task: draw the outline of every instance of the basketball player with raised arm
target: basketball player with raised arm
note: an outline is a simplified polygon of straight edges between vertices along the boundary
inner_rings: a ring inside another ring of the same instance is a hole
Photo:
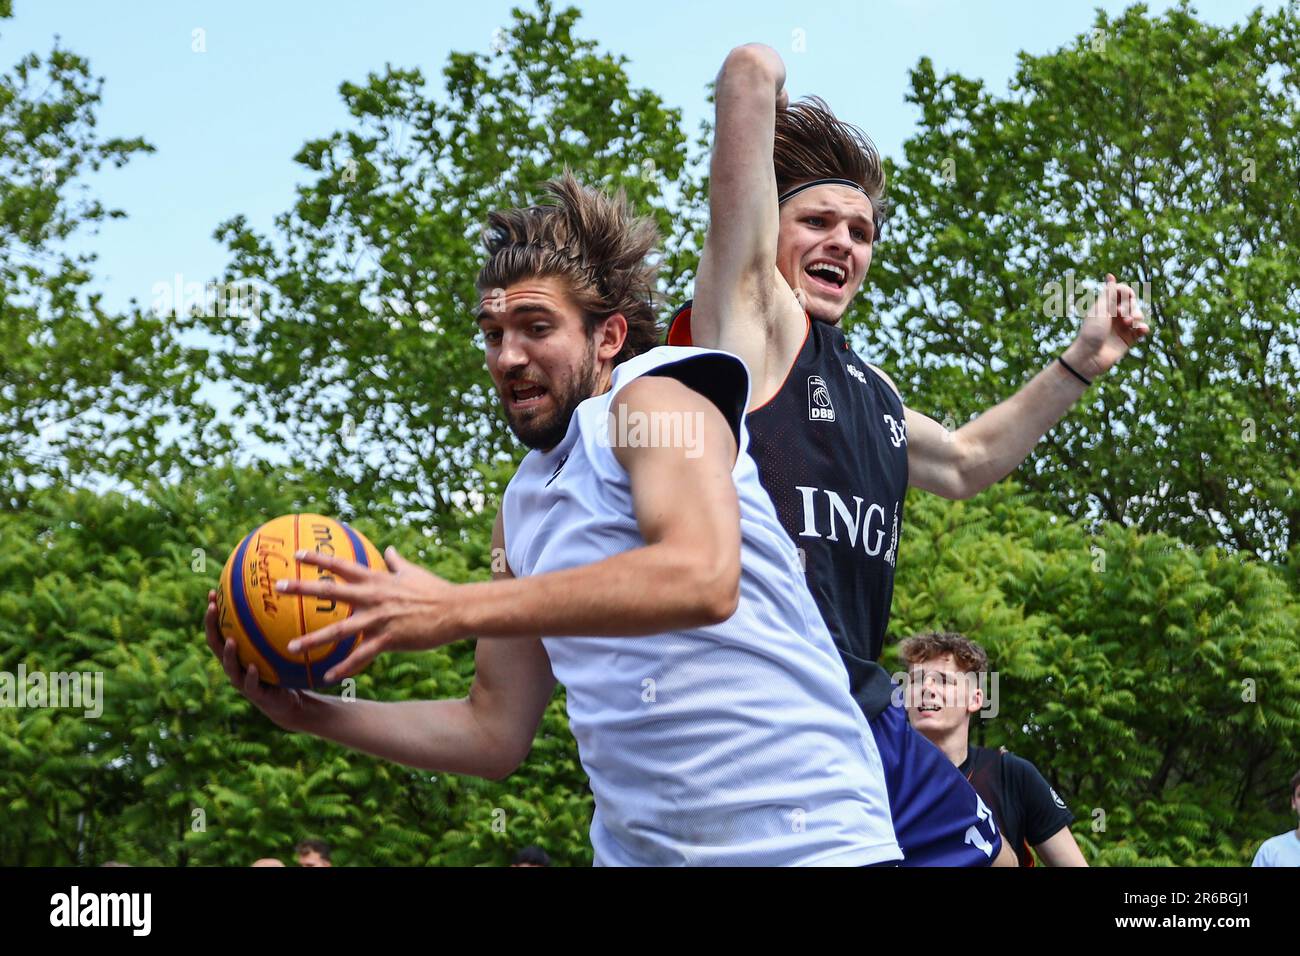
[[[749,446],[781,522],[804,556],[810,588],[848,669],[854,699],[871,724],[885,765],[896,831],[908,865],[976,865],[989,863],[1001,844],[987,809],[939,750],[910,729],[901,706],[891,706],[892,680],[876,663],[886,634],[906,488],[910,485],[950,498],[968,498],[1011,472],[1097,376],[1108,370],[1147,329],[1132,290],[1111,278],[1066,353],[1011,397],[953,433],[904,404],[890,379],[853,352],[837,324],[864,280],[883,215],[883,172],[877,150],[859,130],[837,120],[819,100],[787,107],[784,64],[774,50],[754,43],[731,51],[717,79],[715,136],[710,169],[710,224],[696,282],[695,299],[673,317],[668,344],[716,347],[741,356],[750,371]],[[999,861],[1015,865],[1009,848]]]
[[[505,492],[492,539],[509,564],[492,582],[453,585],[386,551],[390,573],[310,552],[299,559],[332,571],[334,582],[284,581],[281,590],[351,603],[353,617],[295,641],[293,652],[364,630],[365,640],[326,679],[353,675],[381,651],[426,649],[477,636],[475,680],[466,699],[383,703],[260,686],[254,667],[241,673],[232,641],[222,646],[210,601],[207,638],[233,683],[277,724],[413,767],[501,779],[525,759],[557,680],[566,686],[569,719],[596,801],[590,836],[597,865],[869,865],[899,861],[880,758],[865,719],[852,702],[847,678],[746,447],[747,373],[737,357],[695,348],[652,348],[659,335],[650,298],[656,272],[645,260],[658,239],[652,220],[633,218],[624,200],[583,188],[569,176],[548,184],[552,204],[494,213],[484,234],[488,257],[478,277],[478,325],[485,339],[487,366],[510,426],[529,451]]]

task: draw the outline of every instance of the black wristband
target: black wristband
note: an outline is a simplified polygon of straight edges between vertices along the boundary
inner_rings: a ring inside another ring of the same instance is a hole
[[[1067,363],[1063,357],[1058,356],[1058,362],[1072,375],[1086,386],[1090,386],[1092,382],[1081,374]]]

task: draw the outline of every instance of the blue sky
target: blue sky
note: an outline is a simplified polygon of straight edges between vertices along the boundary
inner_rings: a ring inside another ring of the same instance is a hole
[[[227,255],[211,237],[216,224],[240,212],[260,231],[292,203],[300,172],[291,159],[303,142],[349,125],[336,90],[342,80],[361,80],[386,64],[421,68],[437,91],[449,51],[488,51],[495,31],[510,21],[509,8],[531,0],[316,2],[194,2],[70,0],[15,0],[15,18],[0,25],[0,69],[8,70],[23,53],[47,53],[55,40],[86,57],[105,83],[99,128],[104,135],[144,136],[158,151],[91,180],[96,196],[128,213],[82,245],[98,254],[95,285],[110,309],[124,308],[132,297],[147,307],[154,283],[170,282],[176,273],[199,283],[220,274]],[[908,70],[924,54],[941,70],[979,77],[996,89],[1004,89],[1020,50],[1042,54],[1090,28],[1097,6],[1114,14],[1129,5],[1123,2],[996,0],[660,0],[644,6],[621,0],[582,0],[579,33],[628,58],[631,79],[684,110],[690,132],[706,114],[705,90],[729,48],[746,41],[768,42],[786,57],[791,95],[822,94],[841,116],[867,129],[885,153],[896,156],[916,122],[916,111],[904,102]],[[1240,20],[1257,4],[1236,0],[1203,0],[1195,6],[1202,18],[1221,24]],[[192,50],[197,29],[204,30],[205,53]],[[803,31],[804,52],[794,52],[795,31]],[[1163,11],[1172,4],[1153,1],[1151,10]]]

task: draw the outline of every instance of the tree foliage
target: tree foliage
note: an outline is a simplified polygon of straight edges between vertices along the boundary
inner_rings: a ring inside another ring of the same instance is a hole
[[[138,312],[125,316],[106,311],[92,285],[94,253],[74,252],[74,243],[124,212],[106,208],[90,194],[84,177],[104,167],[120,167],[138,154],[153,151],[143,139],[103,138],[95,129],[103,82],[92,78],[86,59],[57,46],[45,57],[29,53],[0,78],[0,346],[0,504],[23,508],[31,486],[54,482],[86,482],[106,476],[127,480],[167,473],[175,462],[195,457],[189,440],[211,420],[211,410],[193,401],[195,373],[186,350],[174,339],[168,317]],[[180,429],[180,438],[163,439],[161,427],[169,422]]]
[[[232,346],[220,355],[221,376],[242,390],[257,436],[333,472],[336,501],[391,496],[405,519],[453,531],[464,511],[464,496],[485,491],[484,464],[512,463],[518,449],[500,423],[473,321],[474,279],[481,262],[479,231],[489,210],[533,202],[543,181],[569,167],[588,183],[623,187],[642,212],[654,212],[667,232],[663,193],[682,165],[685,149],[677,111],[665,108],[655,94],[631,87],[620,58],[575,35],[576,9],[555,10],[546,0],[533,12],[518,11],[490,54],[453,53],[443,72],[444,95],[429,96],[421,71],[392,68],[339,88],[357,126],[308,143],[295,158],[315,178],[300,189],[296,205],[277,220],[275,238],[259,236],[239,217],[218,230],[232,252],[228,280],[255,279],[271,291],[256,322],[235,316],[200,318],[203,328],[226,337]]]
[[[870,316],[858,310],[873,353],[883,360],[914,407],[955,424],[1003,399],[1061,352],[1078,329],[1068,302],[1084,298],[1084,280],[1113,272],[1145,296],[1154,334],[1092,388],[1085,399],[1040,445],[1018,477],[1044,506],[1279,559],[1300,542],[1300,372],[1300,262],[1293,253],[1300,239],[1300,16],[1294,3],[1269,16],[1256,11],[1241,24],[1220,28],[1198,20],[1186,5],[1154,18],[1137,5],[1113,19],[1099,12],[1093,28],[1055,53],[1022,56],[1008,96],[995,95],[974,79],[938,74],[926,58],[912,71],[910,100],[920,109],[920,130],[904,144],[906,161],[889,169],[897,212],[868,281]]]
[[[0,862],[9,865],[96,864],[112,858],[139,865],[246,865],[260,856],[290,857],[295,842],[311,834],[326,837],[342,865],[501,865],[522,845],[540,844],[562,863],[589,863],[590,797],[558,694],[548,710],[530,758],[517,775],[501,783],[419,771],[354,753],[312,736],[285,734],[235,692],[195,627],[227,557],[248,529],[277,514],[325,508],[320,481],[289,474],[219,469],[194,482],[153,487],[143,503],[109,492],[39,490],[22,513],[0,513],[0,536],[12,544],[0,553],[0,672],[103,674],[102,714],[88,717],[85,707],[0,707]],[[403,700],[464,697],[473,674],[473,644],[464,642],[437,652],[381,659],[357,679],[356,694],[364,698]],[[382,547],[392,543],[407,557],[453,580],[485,579],[490,565],[486,534],[473,555],[438,548],[412,529],[389,530],[363,519],[355,525]]]
[[[1084,525],[1033,507],[1032,496],[1004,482],[969,502],[950,503],[926,494],[909,498],[907,527],[902,540],[891,631],[899,636],[933,630],[961,632],[987,648],[997,680],[997,715],[972,721],[977,744],[1004,745],[1032,761],[1054,782],[1079,818],[1073,830],[1093,864],[1248,865],[1261,839],[1287,827],[1287,782],[1300,764],[1300,600],[1276,568],[1238,553],[1192,548],[1174,538],[1109,523],[1095,536]],[[892,647],[887,662],[900,669]]]

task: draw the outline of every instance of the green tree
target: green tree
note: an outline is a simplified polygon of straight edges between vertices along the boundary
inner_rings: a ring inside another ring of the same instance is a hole
[[[24,508],[32,486],[109,476],[126,481],[164,473],[174,464],[195,456],[183,447],[212,420],[210,411],[192,402],[194,379],[184,348],[172,337],[167,318],[137,312],[126,317],[105,311],[92,284],[93,254],[72,252],[74,240],[125,214],[105,207],[90,195],[84,176],[107,166],[122,166],[136,154],[153,151],[142,139],[102,138],[95,129],[95,113],[101,101],[102,80],[93,80],[86,60],[57,46],[45,58],[30,53],[0,77],[0,508]],[[161,440],[160,427],[169,422],[178,425],[179,439]],[[11,3],[0,4],[0,24],[11,15]]]
[[[1270,16],[1257,11],[1240,24],[1221,28],[1200,21],[1186,4],[1154,18],[1138,5],[1112,19],[1098,12],[1093,29],[1058,51],[1042,56],[1022,55],[1008,95],[999,96],[959,74],[938,76],[927,58],[912,71],[910,100],[920,109],[920,130],[905,143],[905,161],[889,168],[897,216],[887,229],[857,322],[914,407],[956,425],[1007,396],[1063,350],[1078,329],[1069,302],[1084,297],[1084,280],[1113,272],[1145,295],[1154,331],[1046,437],[1017,477],[1046,506],[1178,536],[1194,545],[1219,545],[1276,558],[1300,544],[1300,373],[1297,365],[1300,304],[1300,202],[1300,17],[1293,2]]]
[[[146,501],[85,490],[37,489],[27,510],[0,515],[0,674],[102,674],[102,714],[75,707],[0,706],[0,865],[92,865],[111,859],[154,865],[246,865],[259,856],[288,856],[295,841],[311,834],[327,837],[344,865],[502,865],[520,845],[539,843],[562,863],[589,864],[590,795],[567,724],[562,693],[551,702],[529,760],[502,783],[429,773],[366,757],[314,737],[282,732],[232,689],[200,634],[201,612],[230,552],[252,526],[277,514],[325,508],[319,476],[215,468],[194,482],[148,487]],[[357,696],[388,700],[464,697],[473,675],[473,643],[461,642],[425,655],[389,655],[357,678]],[[393,532],[361,519],[356,526],[382,547],[392,543],[408,557],[455,581],[488,577],[488,547],[467,559],[406,528]]]
[[[501,864],[521,845],[538,842],[563,863],[588,864],[591,799],[559,695],[551,702],[529,760],[501,783],[416,771],[277,729],[230,687],[198,631],[200,610],[229,553],[251,526],[278,513],[326,508],[324,476],[216,468],[194,482],[148,487],[145,502],[110,494],[42,488],[24,513],[0,512],[0,535],[13,544],[0,553],[0,673],[103,673],[102,715],[72,708],[0,706],[0,863],[62,865],[110,860],[171,865],[243,865],[260,856],[286,856],[294,841],[312,833],[332,840],[341,864],[444,865]],[[894,612],[894,634],[958,629],[987,646],[998,674],[996,718],[976,721],[976,742],[1006,745],[1040,765],[1079,815],[1074,831],[1094,864],[1241,865],[1262,839],[1286,826],[1280,794],[1300,758],[1300,650],[1294,640],[1300,604],[1273,567],[1238,554],[1190,549],[1172,538],[1110,524],[1098,534],[1032,506],[1016,487],[1006,483],[967,503],[920,495],[911,502]],[[473,676],[472,641],[426,654],[385,656],[358,678],[357,694],[385,701],[463,696]],[[449,550],[411,528],[388,529],[360,518],[359,530],[451,580],[485,579],[490,561],[485,538],[476,552]]]
[[[1300,762],[1300,602],[1276,567],[1238,553],[1194,549],[1165,534],[1145,534],[1109,521],[1094,535],[1082,524],[1039,509],[1013,483],[1003,483],[968,502],[949,502],[923,494],[910,499],[907,529],[902,540],[891,631],[900,636],[933,630],[961,632],[986,647],[996,674],[997,715],[972,721],[975,743],[1007,747],[1036,763],[1069,801],[1078,819],[1073,830],[1094,865],[1246,865],[1262,839],[1285,828],[1283,790]],[[886,666],[899,671],[895,647],[888,648]]]
[[[240,217],[218,230],[233,254],[227,277],[257,280],[272,292],[257,321],[209,316],[195,321],[231,345],[219,358],[221,375],[238,386],[257,418],[254,434],[334,474],[335,501],[380,506],[453,535],[462,520],[477,520],[479,495],[499,488],[499,477],[517,457],[517,447],[498,419],[498,400],[487,377],[472,315],[480,256],[479,229],[490,209],[529,203],[544,180],[569,166],[587,183],[624,187],[635,204],[669,226],[662,195],[685,161],[679,115],[650,92],[631,88],[620,58],[573,33],[579,12],[542,1],[534,13],[515,10],[509,29],[497,35],[492,53],[452,53],[444,70],[445,96],[430,98],[420,71],[393,68],[339,89],[357,127],[306,144],[296,159],[315,177],[276,224],[276,239],[256,235]]]

